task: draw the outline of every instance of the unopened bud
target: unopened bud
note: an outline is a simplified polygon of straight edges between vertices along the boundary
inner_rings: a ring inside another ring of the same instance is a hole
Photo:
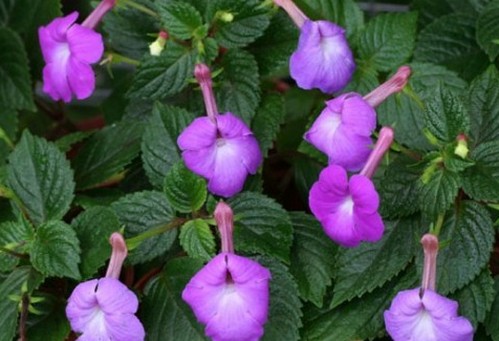
[[[234,20],[234,16],[232,13],[224,11],[218,11],[216,15],[216,16],[219,20],[223,22],[228,23],[232,22]]]
[[[460,134],[457,138],[457,144],[454,150],[454,154],[464,159],[467,157],[469,152],[467,140],[466,136],[464,134]]]
[[[154,42],[149,45],[150,54],[153,56],[159,56],[164,49],[168,38],[168,34],[166,32],[162,31],[161,31],[158,36],[158,37]]]

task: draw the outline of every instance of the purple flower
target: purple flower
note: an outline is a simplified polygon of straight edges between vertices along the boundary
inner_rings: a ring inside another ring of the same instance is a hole
[[[421,288],[416,288],[399,292],[392,302],[390,309],[384,312],[384,316],[386,328],[390,336],[396,341],[403,341],[407,340],[420,341],[473,341],[473,328],[470,322],[466,318],[458,316],[458,303],[440,295],[429,289],[425,290],[421,297]]]
[[[312,212],[321,223],[327,235],[333,240],[346,247],[355,247],[362,241],[376,242],[383,236],[384,224],[378,212],[379,198],[372,182],[369,178],[363,175],[353,175],[349,181],[346,170],[336,165],[330,165],[321,172],[318,181],[312,186],[309,196],[309,204]]]
[[[205,333],[215,341],[256,341],[264,334],[263,326],[267,320],[269,297],[269,281],[271,277],[270,271],[253,260],[230,253],[221,253],[214,258],[199,271],[188,283],[182,294],[182,298],[191,306],[197,319],[206,326]]]
[[[196,118],[180,135],[177,142],[182,152],[182,157],[187,167],[195,173],[204,177],[208,180],[208,189],[213,193],[225,197],[229,197],[241,191],[248,174],[255,174],[262,161],[262,155],[257,141],[252,132],[242,120],[230,113],[216,116],[216,123],[208,117]]]
[[[90,28],[74,23],[78,17],[78,12],[74,12],[65,17],[55,19],[46,26],[39,27],[39,39],[44,59],[46,64],[43,70],[43,91],[50,95],[54,100],[62,100],[68,103],[71,99],[73,94],[79,99],[85,99],[91,95],[95,86],[95,76],[90,64],[99,61],[103,53],[104,47],[101,35]]]
[[[295,79],[299,87],[306,89],[318,88],[325,93],[330,93],[338,91],[345,87],[350,80],[355,70],[355,65],[354,58],[345,36],[345,30],[341,27],[333,23],[326,21],[314,21],[306,20],[302,26],[297,50],[292,55],[290,61],[290,73],[293,79]]]
[[[100,279],[95,279],[81,283],[76,287],[69,298],[66,310],[66,314],[70,322],[71,328],[76,332],[81,334],[78,341],[113,340],[118,340],[137,341],[144,340],[145,336],[145,332],[141,323],[135,315],[138,308],[138,300],[134,293],[117,279],[113,278],[102,278]]]
[[[326,154],[329,158],[329,163],[339,165],[350,171],[357,171],[364,165],[372,149],[372,144],[371,135],[376,126],[376,112],[358,93],[348,93],[326,102],[326,107],[317,118],[309,130],[305,133],[304,138],[318,149]]]

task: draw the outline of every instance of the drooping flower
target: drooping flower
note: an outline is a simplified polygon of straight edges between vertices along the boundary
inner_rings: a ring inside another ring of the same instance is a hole
[[[215,218],[220,229],[222,248],[222,252],[205,265],[189,282],[182,293],[182,297],[191,307],[197,319],[206,326],[205,331],[206,335],[216,341],[258,341],[265,331],[263,327],[267,320],[269,300],[269,281],[271,277],[270,271],[253,260],[234,254],[232,242],[233,216],[232,211],[229,206],[221,201],[215,211]]]
[[[394,341],[403,341],[407,340],[418,341],[473,341],[473,327],[467,319],[458,315],[458,303],[435,292],[436,268],[436,258],[438,250],[438,240],[435,236],[428,234],[423,237],[422,242],[425,253],[422,287],[399,292],[393,300],[390,308],[384,314],[385,323],[387,331]]]
[[[197,118],[181,133],[177,141],[179,147],[182,151],[182,157],[187,167],[192,171],[208,180],[208,189],[213,193],[225,197],[229,197],[241,191],[248,174],[255,174],[262,161],[262,155],[257,141],[250,129],[243,121],[231,113],[218,114],[213,94],[209,69],[204,64],[197,64],[195,72],[202,89],[208,116]]]
[[[330,165],[321,172],[318,181],[312,186],[309,196],[309,205],[313,214],[321,223],[326,234],[333,240],[345,247],[356,247],[361,241],[376,242],[382,237],[384,230],[384,224],[378,211],[379,205],[379,197],[373,183],[370,179],[377,167],[382,157],[393,141],[393,131],[385,126],[380,132],[380,137],[363,170],[358,175],[354,175],[349,179],[346,171],[343,167],[336,165]]]
[[[404,66],[399,69],[395,75],[363,98],[359,93],[347,93],[326,102],[326,107],[318,117],[304,136],[306,140],[328,156],[330,164],[337,164],[350,171],[357,171],[363,167],[370,153],[372,146],[371,135],[376,126],[376,113],[374,109],[393,93],[401,91],[407,82],[411,72],[410,67]]]
[[[105,13],[112,9],[115,4],[116,0],[103,0],[82,24],[75,23],[79,14],[74,12],[64,17],[57,18],[47,25],[39,28],[39,40],[44,60],[46,64],[43,70],[43,91],[55,100],[71,101],[73,94],[78,100],[87,98],[93,93],[95,86],[95,73],[90,65],[97,62],[101,59],[104,49],[102,36],[93,30]]]
[[[295,79],[299,87],[306,89],[317,88],[326,93],[330,93],[338,91],[345,87],[350,80],[355,70],[355,61],[345,35],[345,30],[341,27],[331,22],[321,20],[319,21],[312,21],[290,0],[274,0],[274,2],[286,11],[300,29],[300,36],[297,50],[292,55],[290,61],[290,73],[293,79]]]
[[[145,339],[145,332],[141,323],[135,315],[138,308],[137,296],[118,280],[122,264],[127,254],[126,244],[120,233],[113,233],[110,239],[112,247],[112,254],[106,277],[83,282],[76,286],[68,300],[66,311],[72,330],[79,334],[78,341],[115,340],[140,341]]]

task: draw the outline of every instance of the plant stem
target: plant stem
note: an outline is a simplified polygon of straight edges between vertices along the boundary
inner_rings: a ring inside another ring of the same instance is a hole
[[[148,239],[166,232],[172,229],[180,226],[184,224],[188,219],[182,218],[176,218],[168,224],[161,225],[159,226],[144,232],[134,237],[130,238],[126,240],[126,244],[129,251],[134,249],[140,245],[144,240]]]

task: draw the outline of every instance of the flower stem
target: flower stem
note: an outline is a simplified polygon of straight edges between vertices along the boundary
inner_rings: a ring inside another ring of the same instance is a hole
[[[147,7],[136,2],[132,0],[118,0],[120,4],[136,9],[142,12],[155,18],[159,17],[159,15],[155,12]]]
[[[408,66],[401,66],[393,76],[364,97],[364,101],[365,100],[374,108],[378,106],[391,95],[395,93],[400,92],[406,85],[411,74],[411,68]]]
[[[378,139],[364,167],[359,174],[363,175],[369,178],[373,176],[386,151],[390,148],[394,138],[394,133],[392,128],[388,127],[383,127],[380,131]]]
[[[138,247],[143,241],[166,232],[172,229],[182,225],[187,221],[187,219],[181,218],[177,218],[167,224],[161,225],[155,228],[146,231],[134,237],[127,239],[126,243],[128,250],[132,250]]]

